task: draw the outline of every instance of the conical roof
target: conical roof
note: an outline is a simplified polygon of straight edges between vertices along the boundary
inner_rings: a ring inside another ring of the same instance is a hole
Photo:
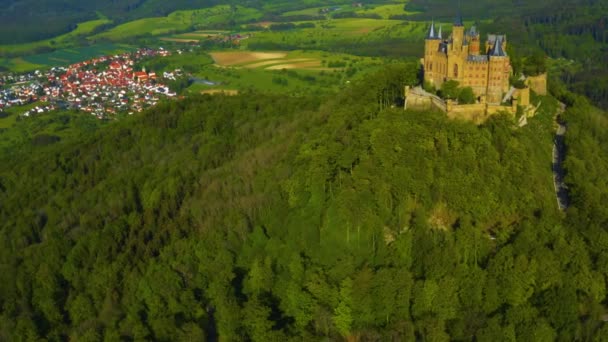
[[[504,57],[502,56],[507,56],[502,47],[503,40],[501,36],[498,36],[495,41],[493,49],[491,53],[491,56],[499,56]]]
[[[463,21],[461,13],[460,7],[459,5],[457,16],[455,18],[454,22],[454,26],[464,26],[463,23]]]
[[[427,35],[426,38],[427,39],[437,39],[436,33],[435,32],[435,28],[434,21],[432,21],[432,22]]]

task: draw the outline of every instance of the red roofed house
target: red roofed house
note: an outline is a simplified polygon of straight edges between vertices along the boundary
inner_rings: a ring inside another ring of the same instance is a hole
[[[148,78],[149,78],[147,73],[143,71],[139,71],[141,72],[135,72],[134,75],[134,79],[138,81],[139,82],[144,82],[148,80]]]

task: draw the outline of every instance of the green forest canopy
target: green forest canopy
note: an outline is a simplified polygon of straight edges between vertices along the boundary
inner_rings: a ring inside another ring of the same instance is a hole
[[[482,126],[447,119],[442,113],[405,111],[385,105],[394,84],[411,83],[411,78],[394,79],[394,75],[416,74],[415,63],[402,68],[401,72],[376,73],[328,98],[283,96],[245,92],[238,96],[196,96],[158,106],[140,115],[106,125],[87,135],[76,135],[47,146],[14,145],[19,157],[0,159],[0,339],[13,341],[34,339],[94,341],[139,340],[317,340],[321,339],[410,340],[588,340],[608,335],[608,326],[599,320],[605,312],[608,257],[605,202],[608,161],[601,158],[608,145],[606,115],[563,89],[559,96],[569,98],[567,179],[572,195],[572,207],[564,214],[558,212],[553,191],[551,170],[552,122],[556,101],[546,96],[540,115],[518,130],[509,118],[497,115]]]

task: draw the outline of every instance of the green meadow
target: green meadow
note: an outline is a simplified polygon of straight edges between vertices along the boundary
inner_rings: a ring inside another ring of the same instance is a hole
[[[74,63],[101,56],[126,52],[135,50],[135,48],[131,46],[123,44],[114,44],[107,43],[103,44],[97,44],[90,46],[75,48],[70,48],[62,49],[51,52],[28,56],[23,58],[28,63],[35,65],[50,67],[49,66],[65,65]]]
[[[422,53],[424,36],[429,24],[425,22],[409,22],[398,20],[355,18],[348,18],[344,19],[332,19],[319,22],[315,22],[315,28],[301,28],[284,31],[266,31],[256,32],[252,38],[242,42],[246,47],[253,50],[265,50],[272,49],[291,50],[300,49],[323,50],[370,56],[389,56],[393,57],[408,56],[416,56]]]
[[[0,58],[0,66],[3,69],[10,70],[14,72],[25,72],[38,69],[44,68],[46,66],[32,63],[27,61],[23,58],[19,57],[20,58]]]
[[[241,22],[247,22],[258,19],[262,15],[258,10],[239,6],[231,7],[227,5],[222,5],[204,9],[176,11],[165,17],[157,17],[140,19],[122,24],[102,33],[90,37],[90,39],[106,39],[114,41],[118,41],[141,36],[157,36],[185,30],[233,21],[236,23]]]
[[[355,11],[358,14],[375,14],[379,15],[384,19],[389,19],[391,16],[396,15],[412,14],[416,12],[409,12],[404,10],[405,2],[402,3],[385,5],[376,6]]]

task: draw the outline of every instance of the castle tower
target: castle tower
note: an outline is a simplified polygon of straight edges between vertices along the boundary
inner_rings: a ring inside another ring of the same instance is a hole
[[[455,80],[463,84],[463,77],[465,74],[465,63],[468,53],[468,46],[465,40],[464,27],[460,13],[456,17],[454,22],[451,36],[448,42],[446,78],[449,79]]]
[[[489,60],[488,85],[487,96],[487,103],[500,103],[502,99],[502,95],[508,91],[509,87],[509,78],[511,69],[509,59],[503,48],[506,44],[503,40],[503,36],[497,36],[490,52],[488,56]]]
[[[424,80],[434,85],[434,74],[438,72],[437,67],[435,60],[435,56],[438,52],[441,41],[440,34],[441,36],[441,28],[438,33],[435,29],[434,21],[432,21],[431,25],[427,34],[425,38],[425,44],[424,67]]]
[[[464,44],[464,26],[463,24],[462,17],[459,12],[456,18],[453,25],[452,38],[452,49],[457,51],[461,51]]]
[[[472,55],[479,55],[480,53],[480,37],[479,32],[476,31],[476,27],[472,26],[467,35],[467,38],[469,42],[469,54]]]

